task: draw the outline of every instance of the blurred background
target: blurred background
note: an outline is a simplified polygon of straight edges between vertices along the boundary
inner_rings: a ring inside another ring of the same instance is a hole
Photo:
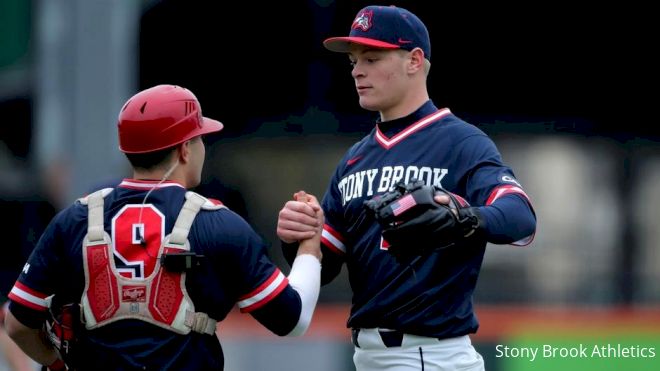
[[[657,64],[652,54],[658,40],[647,10],[635,7],[576,8],[555,3],[533,6],[454,4],[420,1],[388,1],[417,13],[430,30],[433,57],[428,89],[437,107],[449,107],[454,113],[490,135],[532,199],[539,223],[535,241],[525,248],[489,245],[475,296],[481,328],[472,338],[490,370],[660,370],[659,358],[551,359],[535,360],[497,357],[496,345],[570,347],[579,344],[652,347],[660,354],[660,131],[657,120]],[[116,121],[120,106],[137,91],[162,83],[183,85],[195,92],[206,116],[223,121],[226,129],[207,138],[207,162],[199,192],[220,199],[245,218],[270,245],[272,257],[288,273],[275,231],[278,210],[300,188],[321,197],[342,153],[372,129],[376,116],[359,108],[347,58],[322,48],[324,38],[347,34],[356,12],[371,1],[295,0],[283,2],[112,0],[0,0],[0,200],[3,214],[2,235],[10,237],[0,264],[3,295],[8,291],[39,235],[54,213],[92,189],[129,176],[128,163],[117,148]],[[323,290],[311,330],[301,339],[279,338],[262,329],[250,316],[233,313],[218,327],[228,370],[352,370],[352,348],[346,325],[351,296],[345,272]]]

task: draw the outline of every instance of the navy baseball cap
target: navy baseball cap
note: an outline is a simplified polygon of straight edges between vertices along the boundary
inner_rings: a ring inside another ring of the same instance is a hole
[[[349,52],[350,44],[357,44],[386,49],[401,49],[410,51],[418,47],[423,50],[425,58],[430,60],[431,53],[430,40],[427,28],[421,20],[408,10],[394,6],[367,6],[358,12],[353,22],[349,36],[345,37],[333,37],[326,39],[323,43],[328,50],[336,52]]]

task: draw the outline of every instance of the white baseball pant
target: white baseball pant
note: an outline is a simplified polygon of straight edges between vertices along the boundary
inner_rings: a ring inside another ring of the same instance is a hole
[[[440,339],[401,333],[397,331],[372,328],[374,329],[353,329],[353,342],[355,349],[353,360],[357,371],[485,371],[483,358],[474,348],[468,335],[446,339]]]

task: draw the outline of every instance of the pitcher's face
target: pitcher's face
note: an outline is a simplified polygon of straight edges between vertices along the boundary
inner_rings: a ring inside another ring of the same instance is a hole
[[[359,103],[362,108],[372,111],[378,111],[383,112],[388,111],[402,102],[408,88],[410,79],[406,69],[407,51],[384,49],[376,49],[354,44],[349,53],[349,57],[352,67],[352,73],[359,98]]]

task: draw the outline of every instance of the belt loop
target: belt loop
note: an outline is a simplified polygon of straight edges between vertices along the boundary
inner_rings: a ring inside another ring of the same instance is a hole
[[[401,347],[402,345],[404,333],[399,331],[386,331],[378,330],[378,333],[382,340],[384,345],[388,348],[395,347]]]
[[[360,346],[358,342],[358,337],[360,330],[359,328],[352,328],[351,331],[351,335],[352,341],[355,347],[360,348]]]

